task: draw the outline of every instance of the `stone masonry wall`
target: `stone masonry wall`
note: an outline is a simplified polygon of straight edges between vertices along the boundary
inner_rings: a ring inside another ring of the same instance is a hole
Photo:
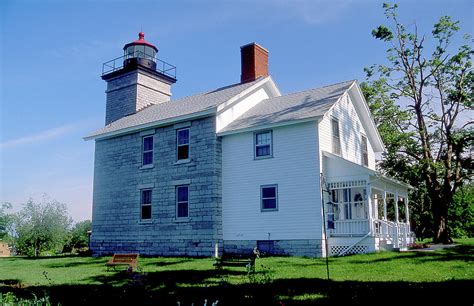
[[[215,134],[215,117],[210,117],[180,124],[157,128],[153,130],[121,136],[96,142],[93,205],[93,226],[91,240],[91,249],[94,254],[101,255],[122,252],[137,252],[144,255],[153,255],[176,256],[180,255],[197,256],[213,256],[216,243],[222,248],[222,217],[221,174],[221,141]],[[184,163],[177,163],[176,129],[188,126],[190,130],[190,160]],[[176,219],[176,185],[189,185],[189,219]],[[140,190],[152,188],[152,220],[140,221]],[[154,135],[153,167],[142,167],[142,138],[144,134]]]
[[[142,70],[137,69],[107,81],[106,100],[106,119],[105,124],[108,124],[121,118],[132,114],[150,105],[165,102],[170,100],[171,92],[171,83],[157,76]]]

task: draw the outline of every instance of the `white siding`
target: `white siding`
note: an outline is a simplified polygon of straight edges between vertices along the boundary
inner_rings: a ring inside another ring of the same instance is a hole
[[[361,122],[353,103],[347,94],[324,116],[319,125],[320,146],[322,151],[332,152],[332,140],[331,119],[335,118],[339,120],[339,124],[341,147],[341,156],[346,159],[358,164],[362,164],[361,145],[361,134],[367,136],[367,134]],[[375,169],[375,155],[369,137],[368,137],[368,168]]]
[[[269,94],[267,92],[264,88],[261,88],[251,94],[240,101],[236,102],[226,109],[217,115],[216,124],[216,131],[218,132],[220,131],[229,124],[236,119],[263,100],[269,98]]]
[[[252,240],[321,239],[322,234],[321,219],[319,164],[319,150],[317,142],[317,121],[276,128],[273,129],[273,158],[254,160],[254,132],[248,132],[224,136],[222,144],[223,156],[222,180],[223,184],[223,240]],[[278,211],[262,212],[260,206],[260,185],[278,184]]]

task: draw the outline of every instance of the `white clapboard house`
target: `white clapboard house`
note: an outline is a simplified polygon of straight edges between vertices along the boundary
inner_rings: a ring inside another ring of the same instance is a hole
[[[408,185],[381,175],[375,169],[375,155],[384,151],[383,144],[357,81],[348,81],[289,94],[281,94],[268,72],[268,51],[254,43],[241,47],[241,82],[196,95],[175,100],[171,99],[171,87],[176,80],[175,67],[156,58],[158,48],[144,40],[144,35],[140,32],[140,39],[124,46],[124,57],[104,63],[103,78],[107,83],[106,126],[86,137],[96,141],[93,211],[92,251],[97,254],[135,251],[143,254],[171,256],[175,255],[208,256],[218,253],[249,253],[256,246],[264,253],[283,255],[322,256],[372,252],[382,249],[404,249],[413,239],[409,222]]]

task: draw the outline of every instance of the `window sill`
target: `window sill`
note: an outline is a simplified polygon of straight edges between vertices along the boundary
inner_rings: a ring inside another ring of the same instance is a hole
[[[175,223],[185,223],[191,221],[191,218],[189,217],[183,217],[179,218],[174,218],[173,221]]]
[[[149,225],[153,223],[153,220],[151,219],[147,219],[145,220],[141,220],[137,223],[139,224],[144,225]]]
[[[254,161],[255,160],[270,159],[273,158],[273,155],[268,155],[270,156],[264,156],[254,157]]]
[[[139,168],[140,170],[151,169],[155,166],[153,164],[149,164],[147,165],[143,165],[140,167]]]
[[[184,159],[176,161],[173,165],[178,165],[191,163],[192,161],[192,159],[187,158],[189,159]]]
[[[274,212],[278,211],[278,208],[274,208],[276,209],[261,209],[261,212]]]

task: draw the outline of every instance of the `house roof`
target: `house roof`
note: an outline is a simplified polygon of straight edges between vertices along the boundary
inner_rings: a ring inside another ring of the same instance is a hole
[[[215,114],[218,105],[240,94],[246,90],[251,89],[255,84],[257,87],[260,82],[264,83],[269,77],[264,78],[259,78],[255,81],[244,83],[238,83],[199,94],[150,106],[134,114],[124,117],[109,124],[85,137],[86,140],[110,136],[123,132],[124,133],[141,127],[146,128],[149,124],[157,125],[169,122],[196,116]]]
[[[220,135],[233,133],[238,131],[252,129],[256,127],[266,127],[288,122],[299,122],[303,120],[315,118],[322,116],[338,101],[340,97],[349,90],[356,81],[352,80],[323,87],[266,99],[255,106],[227,126],[219,132]]]

